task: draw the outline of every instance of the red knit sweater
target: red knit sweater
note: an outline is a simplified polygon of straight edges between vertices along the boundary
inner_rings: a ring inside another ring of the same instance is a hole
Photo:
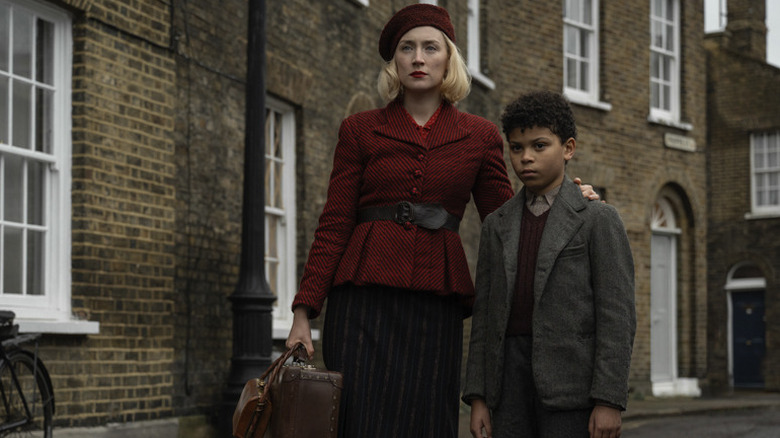
[[[536,217],[525,205],[521,222],[521,228],[518,251],[518,260],[516,280],[513,302],[507,329],[507,336],[532,335],[532,319],[534,300],[534,283],[535,269],[540,242],[549,212],[549,210]]]

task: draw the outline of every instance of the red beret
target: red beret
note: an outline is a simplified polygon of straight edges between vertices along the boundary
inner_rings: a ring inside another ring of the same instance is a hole
[[[407,32],[415,27],[426,26],[431,26],[437,28],[442,31],[455,43],[455,32],[448,13],[444,8],[429,4],[424,4],[420,3],[407,6],[398,11],[388,22],[385,26],[381,34],[379,42],[379,53],[385,61],[390,61],[393,57],[397,45],[401,37]]]

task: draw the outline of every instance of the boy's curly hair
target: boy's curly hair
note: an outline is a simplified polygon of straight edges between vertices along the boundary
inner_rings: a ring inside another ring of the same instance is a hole
[[[536,127],[547,128],[564,142],[570,138],[576,138],[577,132],[574,117],[568,101],[560,94],[552,91],[542,90],[524,94],[506,106],[501,118],[503,132],[507,137],[516,128],[523,130]]]

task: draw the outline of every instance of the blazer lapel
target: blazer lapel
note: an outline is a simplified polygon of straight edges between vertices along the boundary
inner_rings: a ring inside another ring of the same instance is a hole
[[[585,208],[585,201],[578,187],[566,176],[561,189],[552,206],[543,232],[536,264],[536,275],[534,281],[534,292],[535,302],[538,302],[545,288],[548,279],[558,255],[583,225],[583,221],[579,216],[578,212]]]
[[[409,119],[409,117],[402,105],[400,100],[395,100],[386,106],[385,111],[387,122],[386,124],[379,125],[374,128],[374,132],[382,136],[423,147],[422,139],[419,133]]]
[[[469,136],[469,131],[461,127],[458,122],[459,116],[458,110],[451,104],[444,102],[440,112],[436,120],[432,126],[427,138],[429,150],[461,140]]]
[[[497,227],[498,235],[501,240],[503,251],[504,271],[506,274],[506,309],[511,308],[515,287],[517,272],[518,254],[521,222],[524,205],[526,201],[526,192],[524,187],[519,193],[508,201],[500,211],[501,217]]]
[[[376,133],[383,136],[422,147],[425,147],[422,138],[410,119],[400,100],[396,100],[387,105],[386,110],[387,123],[373,128]],[[469,135],[469,131],[459,126],[458,121],[458,111],[451,104],[444,102],[427,138],[428,148],[431,149],[461,140]]]

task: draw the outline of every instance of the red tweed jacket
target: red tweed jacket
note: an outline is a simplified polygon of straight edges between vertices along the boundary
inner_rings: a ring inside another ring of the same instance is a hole
[[[391,205],[401,201],[442,204],[448,212],[460,218],[472,194],[482,219],[513,196],[503,157],[503,141],[495,125],[482,118],[459,111],[445,102],[427,137],[427,147],[402,105],[396,100],[386,107],[353,115],[342,121],[326,201],[303,274],[299,290],[291,307],[307,304],[312,309],[310,317],[318,316],[331,287],[350,282],[359,285],[376,284],[431,292],[442,295],[459,294],[469,306],[473,300],[474,290],[460,236],[446,229],[433,230],[401,225],[391,221],[375,221],[356,224],[357,210],[367,207]]]

